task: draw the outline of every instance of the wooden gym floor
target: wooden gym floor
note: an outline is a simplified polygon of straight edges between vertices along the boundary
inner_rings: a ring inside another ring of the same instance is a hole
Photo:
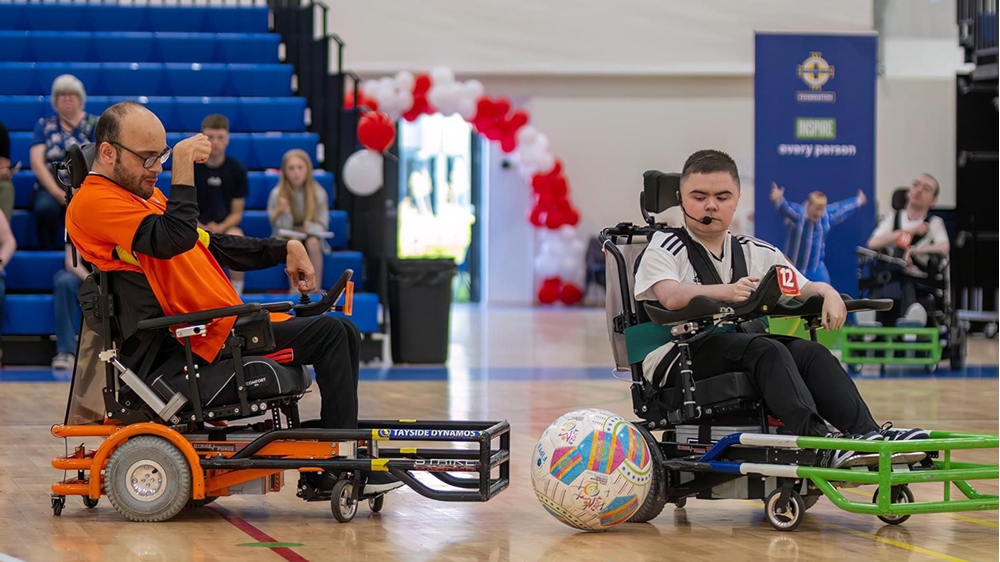
[[[326,503],[305,503],[294,496],[295,472],[286,472],[286,488],[277,494],[223,498],[208,508],[186,510],[170,522],[150,524],[127,523],[103,498],[96,510],[84,509],[79,498],[70,498],[61,517],[52,517],[48,488],[63,475],[50,467],[51,459],[64,453],[64,444],[49,435],[49,427],[62,420],[69,383],[56,381],[48,371],[0,370],[0,561],[111,561],[312,560],[447,561],[710,560],[998,560],[998,519],[996,511],[915,516],[901,526],[886,526],[874,517],[845,513],[822,498],[795,533],[778,533],[764,521],[761,502],[689,500],[685,509],[668,508],[649,524],[625,524],[605,533],[585,534],[562,525],[546,513],[534,497],[528,473],[529,454],[539,434],[561,413],[583,407],[602,407],[631,418],[627,383],[612,379],[603,310],[552,310],[455,308],[450,368],[365,368],[360,392],[362,418],[394,418],[508,420],[512,428],[512,487],[486,504],[439,503],[404,489],[389,493],[382,514],[371,515],[364,503],[352,523],[338,524]],[[998,433],[997,341],[979,339],[971,343],[967,373],[934,376],[891,370],[885,379],[867,370],[856,382],[878,421],[892,420],[897,426]],[[918,500],[942,499],[942,484],[913,486]],[[996,451],[977,451],[962,455],[962,459],[997,462]],[[304,416],[318,414],[317,392],[303,399]],[[845,490],[847,497],[867,501],[873,487]],[[998,482],[979,482],[974,485],[983,492],[998,494]]]

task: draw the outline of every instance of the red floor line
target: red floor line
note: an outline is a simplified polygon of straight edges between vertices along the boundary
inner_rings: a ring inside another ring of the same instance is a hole
[[[224,519],[257,541],[262,543],[271,542],[279,542],[267,534],[253,525],[220,506],[213,505],[208,507],[215,511]],[[269,549],[290,562],[309,562],[307,559],[287,547],[274,547]]]

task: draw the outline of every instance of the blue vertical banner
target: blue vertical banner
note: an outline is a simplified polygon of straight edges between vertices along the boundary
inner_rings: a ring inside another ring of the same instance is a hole
[[[830,283],[840,292],[857,295],[855,247],[864,244],[875,225],[874,197],[875,187],[877,37],[874,33],[839,35],[823,34],[757,33],[755,45],[755,235],[778,246],[809,279],[822,280],[828,274]]]

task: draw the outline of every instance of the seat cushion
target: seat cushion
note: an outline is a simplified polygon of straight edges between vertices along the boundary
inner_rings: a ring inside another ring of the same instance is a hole
[[[249,400],[254,401],[291,396],[300,396],[311,386],[311,377],[306,367],[282,365],[268,358],[256,356],[243,357],[244,369],[244,376]],[[218,407],[238,404],[239,400],[233,359],[227,359],[201,368],[199,387],[203,407]],[[190,400],[189,386],[183,372],[168,378],[171,384]]]
[[[696,381],[695,388],[695,400],[698,406],[703,408],[722,403],[740,400],[756,400],[760,397],[746,372],[729,372]],[[675,409],[683,406],[683,394],[680,387],[665,389],[669,406]]]

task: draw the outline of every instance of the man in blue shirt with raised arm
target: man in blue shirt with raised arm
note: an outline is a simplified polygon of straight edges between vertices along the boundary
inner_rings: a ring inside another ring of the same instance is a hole
[[[825,241],[830,229],[850,217],[856,209],[866,204],[867,198],[860,188],[856,197],[828,204],[826,195],[818,191],[811,192],[805,203],[790,203],[784,196],[784,188],[772,182],[772,189],[770,197],[788,228],[784,252],[788,258],[808,279],[830,283],[830,277],[825,264]]]

